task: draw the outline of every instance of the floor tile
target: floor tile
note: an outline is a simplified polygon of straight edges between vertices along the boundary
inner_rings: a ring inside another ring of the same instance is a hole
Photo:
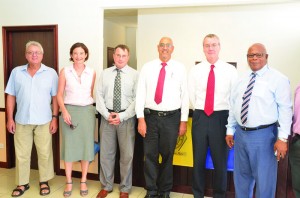
[[[51,180],[49,182],[50,187],[51,191],[50,195],[46,196],[39,196],[39,175],[37,170],[31,170],[30,177],[30,189],[27,190],[21,198],[37,198],[41,197],[50,198],[56,198],[63,197],[63,193],[65,186],[65,176],[56,176]],[[15,168],[9,169],[0,168],[0,198],[10,198],[12,191],[16,186],[14,181],[15,177]],[[95,198],[98,193],[101,189],[100,188],[100,181],[89,180],[87,181],[89,193],[85,198]],[[73,178],[73,189],[72,194],[70,198],[81,198],[80,193],[80,178]],[[143,188],[134,186],[129,196],[131,198],[143,198],[146,194],[146,190]],[[171,192],[170,197],[173,198],[192,198],[194,195],[174,192]],[[107,198],[119,198],[119,185],[115,184],[112,192],[108,194]]]

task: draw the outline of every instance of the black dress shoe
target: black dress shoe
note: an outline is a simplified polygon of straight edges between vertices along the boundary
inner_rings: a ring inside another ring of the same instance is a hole
[[[158,195],[154,195],[146,194],[147,195],[143,198],[158,198],[159,196]]]
[[[159,193],[158,198],[170,198],[170,195],[168,194],[160,194]]]

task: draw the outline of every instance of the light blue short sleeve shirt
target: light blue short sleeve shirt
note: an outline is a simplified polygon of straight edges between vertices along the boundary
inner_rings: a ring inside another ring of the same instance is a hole
[[[40,69],[36,73],[32,78],[27,71],[28,65],[19,66],[13,69],[6,87],[5,93],[16,97],[16,107],[17,111],[16,113],[15,120],[17,123],[26,125],[27,124],[38,125],[45,124],[51,121],[52,117],[51,101],[53,96],[56,96],[58,87],[58,76],[55,70],[42,64]]]

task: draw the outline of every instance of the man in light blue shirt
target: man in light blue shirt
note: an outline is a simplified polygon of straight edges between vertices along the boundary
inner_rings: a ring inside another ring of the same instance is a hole
[[[40,195],[47,195],[51,192],[47,181],[54,177],[52,142],[52,135],[57,131],[58,123],[58,106],[56,98],[58,81],[58,77],[55,70],[42,64],[43,54],[44,53],[41,44],[35,41],[29,41],[26,45],[25,56],[28,62],[26,65],[16,67],[12,70],[5,92],[7,95],[6,103],[7,117],[7,130],[14,135],[15,150],[16,156],[16,184],[18,185],[12,192],[12,197],[20,197],[29,187],[30,167],[31,151],[34,140],[38,155]],[[14,118],[14,110],[17,103],[17,109],[15,119]],[[51,100],[52,102],[52,110],[51,107]]]
[[[287,140],[290,130],[292,119],[292,104],[290,86],[288,78],[279,72],[269,67],[267,63],[268,55],[264,45],[256,43],[249,48],[247,56],[248,63],[252,71],[238,80],[232,90],[230,98],[230,103],[231,107],[229,113],[226,141],[230,148],[235,147],[234,153],[235,157],[234,164],[234,174],[235,192],[237,198],[253,197],[253,188],[256,183],[256,197],[275,197],[277,174],[277,161],[285,157],[287,150]],[[255,77],[253,89],[249,88],[249,82],[252,77]],[[248,95],[244,93],[247,88]],[[246,105],[241,105],[244,101]],[[248,101],[245,99],[250,96]],[[242,114],[246,114],[242,118]],[[235,134],[235,139],[232,138]]]

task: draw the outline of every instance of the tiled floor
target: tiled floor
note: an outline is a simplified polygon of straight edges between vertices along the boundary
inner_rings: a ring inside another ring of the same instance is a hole
[[[16,186],[14,181],[15,175],[15,169],[8,169],[0,168],[0,198],[7,198],[11,197],[11,192]],[[63,197],[63,193],[65,185],[65,176],[55,176],[56,177],[48,182],[50,186],[51,190],[51,194],[45,197],[56,198]],[[29,198],[44,197],[39,195],[38,176],[38,170],[31,170],[30,183],[30,189],[23,194],[22,198]],[[100,189],[100,185],[99,181],[88,180],[88,184],[89,192],[87,198],[95,198],[98,193]],[[131,198],[143,198],[147,192],[143,188],[139,187],[133,187],[131,192],[129,196]],[[80,180],[77,178],[73,178],[73,187],[72,198],[80,198],[79,189]],[[171,192],[170,197],[173,198],[191,198],[194,196],[190,194],[186,194]],[[107,198],[119,198],[119,191],[117,183],[114,187],[113,192],[108,195]]]

